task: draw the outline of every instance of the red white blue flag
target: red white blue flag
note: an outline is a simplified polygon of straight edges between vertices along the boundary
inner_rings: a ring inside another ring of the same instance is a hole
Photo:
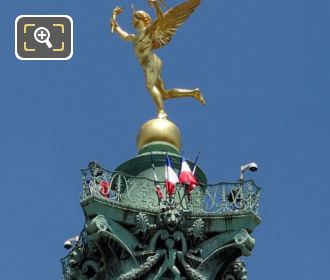
[[[187,186],[187,191],[188,195],[191,195],[192,192],[198,183],[196,178],[191,170],[189,165],[185,158],[183,156],[182,158],[181,170],[180,172],[179,179],[179,183]]]
[[[158,181],[157,175],[155,169],[155,167],[153,159],[151,149],[150,151],[150,158],[153,172],[155,181],[155,190],[159,200],[163,200],[164,198],[164,197],[159,184]]]
[[[109,198],[110,189],[110,185],[107,181],[103,180],[99,183],[100,189],[100,191],[99,189],[101,195],[107,198]]]
[[[159,199],[162,200],[164,199],[164,197],[160,187],[158,183],[156,186],[156,193]]]
[[[174,193],[175,193],[176,185],[179,181],[177,174],[176,174],[171,165],[171,163],[170,159],[166,154],[165,176],[165,187],[167,194],[168,192],[169,197],[172,197]]]

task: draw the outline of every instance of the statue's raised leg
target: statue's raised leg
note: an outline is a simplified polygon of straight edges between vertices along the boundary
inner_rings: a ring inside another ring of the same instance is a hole
[[[166,94],[162,94],[162,97],[164,100],[173,98],[192,97],[196,99],[203,105],[205,105],[206,102],[202,94],[198,88],[192,90],[184,89],[180,89],[174,88],[176,89],[171,89],[166,91]]]

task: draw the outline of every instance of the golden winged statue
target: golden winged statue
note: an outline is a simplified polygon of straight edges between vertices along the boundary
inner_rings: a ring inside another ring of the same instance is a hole
[[[162,119],[166,119],[167,115],[164,109],[163,100],[184,97],[193,97],[205,105],[205,99],[198,88],[192,90],[184,89],[177,89],[177,88],[166,90],[163,81],[161,77],[162,63],[161,59],[155,54],[154,50],[162,47],[168,44],[175,33],[178,27],[182,25],[198,6],[202,0],[188,0],[174,7],[163,13],[158,0],[148,0],[149,5],[156,9],[157,19],[153,21],[149,14],[144,11],[133,11],[132,20],[132,24],[137,31],[137,34],[130,34],[124,31],[118,24],[116,17],[124,10],[118,6],[113,10],[111,22],[111,26],[112,32],[116,32],[122,39],[133,43],[135,53],[145,73],[146,86],[152,97],[157,107],[158,118]]]

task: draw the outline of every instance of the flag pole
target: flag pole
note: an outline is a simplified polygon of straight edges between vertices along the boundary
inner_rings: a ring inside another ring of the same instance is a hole
[[[166,177],[165,184],[169,185],[168,184],[169,180],[169,165],[167,165],[171,163],[170,162],[168,156],[168,152],[166,148],[165,152],[166,151],[165,157],[166,161]],[[166,192],[167,198],[169,196],[169,199],[170,205],[172,202],[172,197],[171,195],[170,197],[168,193],[168,186],[165,186],[166,190]]]
[[[154,163],[152,155],[152,151],[151,150],[149,146],[149,148],[150,156],[152,168],[153,170],[155,181],[159,182],[158,181],[157,174],[156,175]]]
[[[201,152],[198,152],[194,163],[193,172],[192,170],[193,176],[195,174],[197,163],[200,153]]]
[[[158,197],[159,201],[159,202],[163,199],[163,195],[161,191],[159,183],[155,169],[154,160],[153,162],[152,152],[150,148],[149,146],[149,148],[150,156],[152,168],[154,175],[154,180],[155,178],[154,184],[156,189],[156,193]]]
[[[179,177],[181,173],[182,165],[184,155],[184,151],[182,151],[181,156],[179,167],[179,171],[178,176]]]

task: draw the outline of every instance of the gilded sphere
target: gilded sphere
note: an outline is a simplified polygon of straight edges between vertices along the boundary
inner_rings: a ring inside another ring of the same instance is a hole
[[[140,151],[143,147],[143,146],[149,143],[157,141],[166,142],[171,144],[176,147],[179,152],[181,145],[181,135],[179,130],[175,124],[170,121],[163,119],[152,119],[142,125],[138,134],[137,139],[137,146]]]

